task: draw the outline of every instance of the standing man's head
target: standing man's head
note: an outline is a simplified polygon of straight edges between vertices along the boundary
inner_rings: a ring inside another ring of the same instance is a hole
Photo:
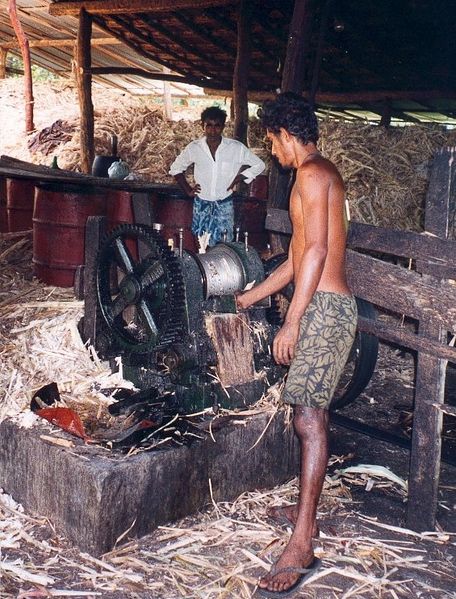
[[[295,143],[304,146],[309,145],[309,150],[314,151],[319,136],[318,131],[318,123],[313,108],[302,96],[291,92],[286,92],[279,95],[274,100],[266,101],[258,112],[261,123],[267,130],[268,137],[272,142],[272,152],[283,166],[288,167],[296,166],[293,160],[295,152],[293,151]]]
[[[208,142],[220,141],[225,124],[227,116],[225,111],[216,106],[205,108],[201,114],[201,122],[206,138]]]

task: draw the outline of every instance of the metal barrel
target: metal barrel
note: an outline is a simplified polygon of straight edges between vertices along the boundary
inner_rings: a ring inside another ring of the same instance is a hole
[[[191,231],[192,218],[193,212],[193,199],[188,197],[182,192],[174,187],[161,190],[157,194],[155,217],[155,221],[163,225],[162,235],[166,239],[173,238],[174,246],[178,248],[179,242],[179,229],[183,228],[183,248],[190,251],[197,251],[197,243]]]
[[[34,200],[35,184],[33,180],[9,178],[6,179],[6,195],[7,213],[8,231],[12,232],[30,230],[33,225],[32,220],[34,205]]]
[[[7,209],[7,197],[6,178],[0,176],[0,233],[8,232]]]
[[[105,196],[89,188],[65,185],[41,185],[36,187],[33,217],[33,254],[34,274],[44,283],[61,287],[73,287],[75,273],[78,266],[84,265],[85,229],[86,222],[89,216],[104,216],[106,212],[106,200]]]
[[[257,250],[261,252],[266,249],[268,241],[268,234],[265,228],[265,224],[267,205],[266,201],[254,198],[243,196],[233,196],[234,216],[235,227],[240,226],[240,241],[243,241],[243,236],[244,232],[248,232],[248,243]]]

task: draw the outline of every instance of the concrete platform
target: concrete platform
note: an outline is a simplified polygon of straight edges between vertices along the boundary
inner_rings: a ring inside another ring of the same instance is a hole
[[[243,492],[260,488],[270,488],[285,481],[296,473],[298,468],[298,447],[292,428],[286,428],[281,414],[276,415],[257,447],[250,450],[264,430],[270,415],[262,414],[243,419],[247,424],[228,424],[214,433],[216,443],[209,437],[190,446],[174,447],[128,457],[83,444],[61,431],[58,436],[72,439],[77,446],[70,449],[56,446],[40,438],[41,434],[49,434],[49,428],[45,425],[23,430],[9,420],[0,424],[0,486],[25,508],[29,514],[48,517],[57,530],[84,551],[97,555],[112,549],[118,537],[134,524],[127,538],[140,537],[150,532],[159,525],[171,522],[197,511],[210,503],[209,478],[212,484],[213,496],[216,501],[232,500]]]

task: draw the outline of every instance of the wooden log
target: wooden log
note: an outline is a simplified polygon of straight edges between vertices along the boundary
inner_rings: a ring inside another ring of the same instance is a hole
[[[6,77],[6,67],[7,55],[8,53],[6,48],[0,47],[0,79],[5,79]]]
[[[123,75],[131,75],[153,80],[158,80],[202,86],[208,84],[208,80],[196,77],[176,75],[150,71],[147,71],[143,69],[131,67],[92,67],[90,71],[92,75],[102,75],[106,74]]]
[[[308,47],[313,14],[311,13],[311,0],[295,0],[294,9],[289,31],[286,55],[282,77],[281,92],[292,91],[301,94],[304,84],[304,67]],[[273,161],[269,182],[269,190],[268,207],[275,208],[288,208],[290,181],[290,173],[280,168]],[[271,248],[274,253],[285,251],[288,241],[281,236],[273,233],[271,237]]]
[[[24,88],[25,110],[25,127],[26,133],[30,133],[35,130],[34,122],[33,107],[34,103],[30,53],[28,40],[24,32],[17,14],[16,0],[8,0],[8,11],[12,25],[19,43],[24,67]]]
[[[224,387],[242,384],[254,381],[255,375],[252,334],[250,334],[250,322],[248,314],[207,314],[205,321],[205,325],[214,346],[217,357],[217,374]]]
[[[407,348],[456,363],[456,348],[450,346],[445,343],[446,339],[441,343],[423,335],[423,334],[418,335],[404,329],[398,328],[397,323],[386,323],[378,319],[372,320],[359,316],[358,319],[358,328],[359,330],[375,336],[383,340],[397,344]]]
[[[81,168],[83,172],[87,173],[91,172],[95,152],[94,145],[94,117],[91,93],[92,76],[90,71],[91,65],[91,49],[92,19],[90,15],[82,8],[79,13],[79,23],[77,41],[77,82],[80,110],[80,121],[81,127],[80,136],[81,158]]]
[[[440,477],[442,412],[429,403],[443,404],[444,400],[445,377],[446,361],[419,351],[417,360],[412,440],[408,494],[407,519],[407,526],[413,530],[422,531],[435,529],[438,494],[438,486]],[[429,319],[420,320],[419,333],[432,338],[437,342],[443,342],[447,334],[441,327],[439,323]]]
[[[315,104],[316,93],[318,88],[321,66],[325,36],[328,25],[328,17],[333,0],[325,0],[321,13],[318,40],[315,55],[313,67],[312,77],[309,94],[309,101],[313,104]]]
[[[349,284],[353,292],[357,296],[396,313],[406,315],[418,320],[428,317],[437,322],[448,331],[453,331],[456,327],[456,286],[451,282],[435,278],[429,275],[423,276],[416,272],[393,264],[387,263],[367,255],[360,254],[352,250],[347,250],[347,272]]]
[[[233,136],[237,140],[247,145],[248,123],[248,85],[250,61],[251,50],[250,41],[251,19],[251,7],[250,0],[241,0],[239,6],[238,12],[237,33],[237,53],[233,77],[233,91],[234,111],[235,115]]]
[[[61,47],[74,46],[77,40],[74,38],[65,39],[57,38],[52,39],[39,39],[29,40],[29,48],[40,47],[49,47],[54,48]],[[100,38],[93,38],[91,42],[92,46],[107,45],[118,45],[123,43],[123,41],[117,38],[111,37],[104,37]],[[0,49],[14,49],[18,47],[18,43],[14,41],[10,41],[8,42],[0,42]]]
[[[389,229],[351,221],[349,228],[347,244],[351,249],[368,250],[412,259],[420,262],[420,272],[425,272],[439,278],[456,279],[456,241],[443,239],[424,233],[419,233]],[[270,208],[267,214],[265,224],[267,229],[286,234],[291,234],[292,227],[287,211],[278,209]]]
[[[420,352],[417,361],[415,397],[412,438],[407,514],[407,525],[414,530],[431,530],[435,529],[440,472],[443,414],[428,402],[439,405],[444,404],[446,361]],[[451,195],[454,188],[454,149],[442,149],[435,157],[432,166],[430,182],[426,198],[425,215],[425,230],[444,239],[448,237]],[[435,317],[431,312],[420,319],[419,333],[439,342],[446,340],[448,328],[444,327],[441,319]],[[433,299],[440,299],[440,290],[436,289]],[[427,275],[423,275],[424,281],[431,278]]]

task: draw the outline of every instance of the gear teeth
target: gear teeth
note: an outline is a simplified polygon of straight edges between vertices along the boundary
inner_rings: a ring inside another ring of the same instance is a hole
[[[137,351],[142,353],[148,350],[164,349],[179,340],[184,332],[185,326],[186,303],[185,288],[180,261],[170,250],[165,241],[160,234],[149,227],[142,225],[133,225],[125,224],[117,227],[105,236],[97,256],[96,265],[96,282],[98,293],[100,310],[107,326],[111,329],[112,336],[126,349],[133,352]],[[154,278],[160,273],[160,279],[165,275],[165,298],[158,310],[153,315],[158,331],[158,336],[146,342],[137,341],[125,331],[125,327],[121,324],[117,326],[116,322],[110,317],[109,306],[111,299],[109,272],[116,253],[110,248],[119,237],[140,240],[148,246],[151,252],[144,260],[135,263],[135,273],[147,273],[148,261],[150,270],[141,282],[143,286],[142,298],[158,279]],[[163,274],[159,272],[161,266]]]

